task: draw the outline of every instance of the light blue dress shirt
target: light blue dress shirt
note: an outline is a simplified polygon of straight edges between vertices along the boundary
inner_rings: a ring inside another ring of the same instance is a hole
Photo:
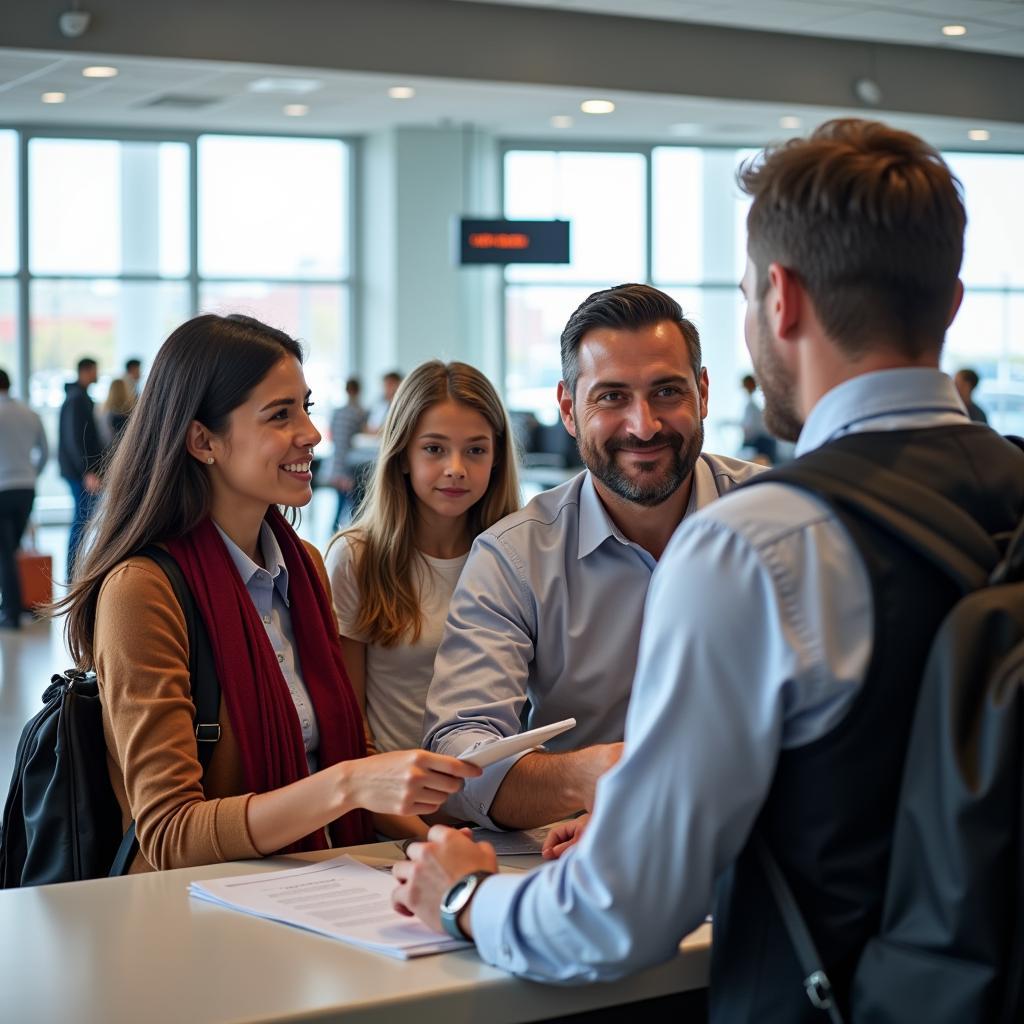
[[[266,569],[259,566],[215,523],[222,539],[262,621],[292,698],[302,733],[308,768],[311,774],[318,769],[317,757],[319,742],[318,724],[312,702],[302,678],[301,667],[297,657],[290,617],[288,590],[288,573],[282,552],[271,528],[264,522],[260,528],[259,543]]]
[[[649,588],[623,758],[598,784],[595,814],[581,842],[558,861],[526,876],[496,876],[483,883],[470,909],[479,954],[488,962],[532,979],[569,983],[613,978],[672,957],[681,938],[699,924],[710,909],[714,880],[742,849],[768,792],[780,750],[813,742],[840,722],[864,680],[872,650],[872,597],[864,566],[848,535],[824,504],[793,487],[769,483],[730,494],[682,525],[666,550]],[[796,450],[801,455],[847,433],[931,427],[967,421],[951,380],[934,369],[903,369],[868,374],[843,383],[824,396],[809,415]]]
[[[575,717],[577,726],[546,744],[547,750],[563,751],[622,739],[640,635],[644,599],[657,561],[644,547],[627,539],[613,523],[598,495],[588,471],[538,496],[523,509],[496,524],[476,539],[452,598],[446,628],[436,659],[424,717],[424,747],[453,756],[520,731],[524,706],[529,699],[528,729]],[[706,453],[696,461],[687,518],[761,470],[758,465]],[[507,759],[485,770],[445,804],[446,813],[493,828],[488,813],[495,795],[515,759]]]

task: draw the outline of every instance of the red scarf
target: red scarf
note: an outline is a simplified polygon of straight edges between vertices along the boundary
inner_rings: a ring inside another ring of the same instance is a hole
[[[259,793],[275,790],[309,775],[303,739],[295,706],[263,623],[213,521],[208,517],[185,536],[168,542],[167,547],[183,571],[209,634],[218,677],[239,750],[247,789]],[[276,507],[270,507],[266,519],[279,544],[288,573],[290,616],[298,664],[319,722],[319,768],[366,755],[360,709],[346,673],[333,610],[308,552]],[[333,845],[344,846],[373,841],[369,813],[356,809],[330,825]],[[281,852],[324,849],[328,846],[320,829]]]

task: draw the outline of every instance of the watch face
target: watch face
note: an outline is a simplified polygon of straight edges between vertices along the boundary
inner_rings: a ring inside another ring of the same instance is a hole
[[[469,894],[476,884],[477,880],[475,876],[471,875],[461,879],[453,885],[447,894],[444,903],[444,908],[453,913],[458,913],[463,907]]]

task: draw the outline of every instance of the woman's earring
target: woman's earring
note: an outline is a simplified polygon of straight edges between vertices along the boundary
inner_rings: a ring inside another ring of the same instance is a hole
[[[212,465],[215,461],[213,457],[211,456],[212,457],[207,457],[206,462],[208,465]]]

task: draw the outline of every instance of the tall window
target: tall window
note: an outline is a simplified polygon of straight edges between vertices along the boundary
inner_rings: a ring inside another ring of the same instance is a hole
[[[570,314],[590,292],[628,281],[648,281],[674,295],[701,332],[706,364],[712,384],[706,443],[709,449],[731,452],[738,448],[741,399],[738,382],[747,361],[742,341],[742,315],[737,287],[743,265],[742,225],[746,207],[734,184],[735,166],[745,151],[660,147],[629,152],[597,152],[509,150],[505,156],[505,212],[510,218],[563,218],[571,221],[571,262],[567,267],[521,266],[506,269],[506,394],[510,408],[532,411],[543,423],[556,420],[555,387],[560,377],[559,336]]]
[[[510,149],[504,159],[505,212],[508,217],[561,217],[571,220],[572,261],[568,267],[511,267],[506,270],[506,392],[510,408],[529,410],[547,423],[555,420],[554,388],[560,375],[558,337],[571,312],[589,292],[626,281],[647,281],[675,296],[700,330],[710,381],[710,408],[706,428],[706,448],[732,455],[741,445],[740,419],[745,396],[738,383],[750,366],[743,336],[744,303],[737,287],[745,266],[747,199],[736,186],[737,167],[756,150],[661,146],[625,152],[588,152]],[[962,277],[966,288],[963,305],[947,336],[943,366],[951,373],[964,366],[975,367],[983,382],[977,396],[997,430],[1024,434],[1024,262],[1018,251],[1024,232],[1024,155],[951,153],[947,158],[964,185],[969,220]]]
[[[199,197],[198,238],[201,310],[215,312],[245,312],[297,336],[306,350],[305,374],[320,399],[316,413],[325,417],[329,407],[343,401],[344,381],[350,367],[349,288],[348,146],[336,140],[206,135],[199,139],[198,162]],[[321,418],[317,423],[322,432],[326,424]]]
[[[65,138],[45,133],[29,133],[25,198],[20,199],[16,181],[18,133],[0,130],[0,363],[27,385],[29,401],[41,412],[53,443],[65,386],[82,356],[97,358],[101,376],[92,396],[101,405],[110,381],[123,372],[125,359],[140,357],[144,374],[169,330],[200,311],[245,312],[297,336],[307,350],[307,371],[326,412],[349,370],[349,146],[340,140],[206,135],[159,138]],[[67,493],[52,459],[40,482],[39,512],[67,505]],[[19,203],[27,203],[28,263],[23,269],[19,260]],[[27,309],[28,345],[18,346],[19,308]],[[198,167],[196,196],[192,194],[192,162]],[[17,358],[20,350],[28,353],[27,365]]]
[[[523,219],[559,218],[571,221],[571,263],[563,266],[510,266],[506,272],[506,395],[510,409],[532,411],[544,422],[556,421],[555,388],[561,376],[558,339],[567,318],[587,295],[612,283],[646,278],[645,157],[634,153],[547,152],[511,151],[505,157],[505,215]]]
[[[963,367],[972,367],[983,380],[975,399],[988,412],[991,424],[1006,433],[1024,434],[1024,260],[1019,249],[1024,232],[1024,196],[1019,185],[1024,178],[1024,156],[1018,155],[949,153],[948,160],[963,184],[968,216],[964,263],[961,276],[966,288],[962,305],[947,335],[943,367],[951,373]]]
[[[18,331],[16,274],[18,269],[18,224],[17,135],[12,131],[0,131],[0,364],[16,382],[19,378],[20,370]]]

